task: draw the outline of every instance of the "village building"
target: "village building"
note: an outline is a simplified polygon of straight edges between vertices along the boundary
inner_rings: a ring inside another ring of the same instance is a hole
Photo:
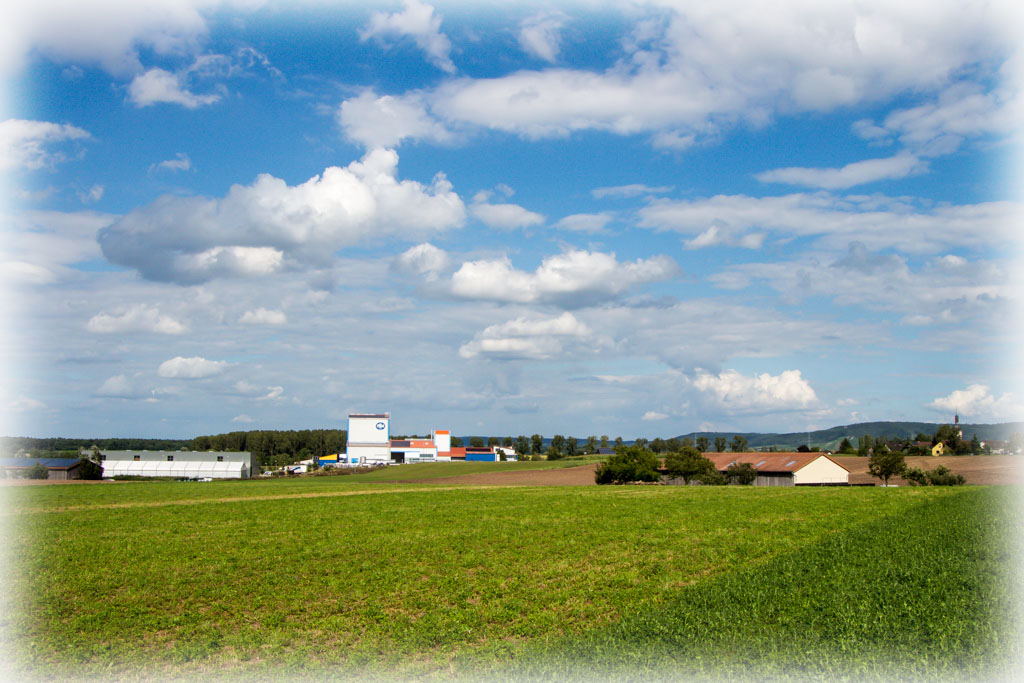
[[[814,452],[807,453],[799,452],[775,453],[747,452],[749,453],[703,453],[704,457],[712,461],[719,472],[725,474],[730,465],[746,463],[752,466],[758,474],[754,484],[758,486],[800,486],[849,485],[849,470],[825,454]]]

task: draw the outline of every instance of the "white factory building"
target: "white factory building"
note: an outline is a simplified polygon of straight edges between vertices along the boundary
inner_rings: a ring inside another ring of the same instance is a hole
[[[366,466],[428,462],[441,462],[475,460],[499,460],[502,454],[509,459],[515,460],[514,449],[506,448],[499,451],[499,447],[473,448],[451,447],[451,434],[449,430],[433,430],[430,438],[390,439],[390,413],[351,413],[348,420],[348,437],[346,454],[337,458],[337,464],[347,466]],[[329,457],[320,459],[321,464],[331,464]]]

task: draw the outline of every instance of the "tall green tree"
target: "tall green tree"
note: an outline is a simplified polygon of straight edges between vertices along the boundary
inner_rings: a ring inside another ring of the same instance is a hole
[[[484,447],[485,443],[483,438],[478,436],[473,436],[475,437],[470,437],[469,444],[470,442],[470,447]]]
[[[616,454],[608,458],[608,460],[598,465],[595,472],[595,481],[599,484],[625,483],[635,481],[644,481],[653,482],[660,481],[661,477],[657,470],[659,463],[657,456],[650,451],[636,446],[624,446],[617,449]]]
[[[840,444],[837,452],[841,454],[852,454],[856,452],[853,447],[851,442],[850,442],[849,438],[844,437]]]
[[[516,446],[515,446],[517,454],[521,456],[529,455],[531,451],[529,438],[524,435],[519,435],[516,440]]]
[[[540,455],[543,451],[543,439],[542,435],[538,434],[533,434],[531,437],[531,453],[533,454]]]
[[[603,448],[608,448],[609,446],[609,436],[607,435],[601,435],[600,440],[600,447]]]
[[[727,446],[727,442],[726,438],[722,436],[714,437],[715,452],[725,452]]]
[[[566,441],[564,435],[557,434],[552,437],[548,451],[548,460],[557,460],[563,458],[565,454]]]
[[[576,437],[570,436],[566,439],[566,445],[565,452],[567,457],[572,457],[578,454],[578,441]]]
[[[688,447],[677,452],[667,453],[664,462],[666,475],[681,478],[688,484],[693,480],[718,473],[712,461],[702,455],[696,448]]]
[[[730,444],[730,447],[733,452],[742,452],[746,451],[748,442],[746,438],[740,435],[735,435]]]
[[[704,436],[697,437],[695,446],[699,452],[703,453],[710,451],[710,443],[708,437]]]
[[[868,468],[868,473],[877,478],[883,479],[884,484],[887,486],[890,478],[901,475],[906,469],[905,459],[902,452],[891,453],[883,446],[879,446],[876,451],[870,458]]]

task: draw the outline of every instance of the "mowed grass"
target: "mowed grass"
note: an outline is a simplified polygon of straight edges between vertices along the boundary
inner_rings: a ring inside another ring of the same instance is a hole
[[[131,504],[155,504],[231,498],[268,498],[306,494],[311,496],[328,495],[368,489],[381,490],[381,486],[391,483],[442,481],[446,478],[467,474],[494,472],[509,472],[572,467],[588,463],[575,460],[511,462],[425,463],[382,468],[371,472],[350,475],[290,477],[244,480],[216,480],[209,482],[183,482],[163,480],[111,482],[91,485],[0,487],[0,504],[9,511],[58,509]]]
[[[1014,656],[1012,532],[1019,524],[1011,493],[1001,489],[787,489],[654,487],[502,488],[432,489],[349,484],[345,495],[200,502],[184,505],[63,508],[47,498],[53,488],[92,490],[106,502],[106,488],[149,487],[158,494],[168,483],[19,489],[23,511],[7,514],[9,583],[4,638],[14,642],[15,671],[24,677],[266,677],[458,676],[575,678],[649,676],[679,669],[700,676],[757,668],[780,676],[789,668],[836,677],[850,671],[879,678],[902,672],[930,675],[964,671],[975,676]],[[214,486],[229,500],[252,483]],[[320,479],[293,482],[323,492]]]
[[[450,462],[409,464],[398,467],[381,468],[371,472],[352,476],[353,480],[361,482],[418,481],[447,478],[468,474],[509,472],[554,469],[579,466],[605,460],[608,456],[582,456],[577,458],[548,461],[498,462]]]

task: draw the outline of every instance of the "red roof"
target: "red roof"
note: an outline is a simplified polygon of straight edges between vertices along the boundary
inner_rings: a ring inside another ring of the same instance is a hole
[[[452,447],[450,451],[442,452],[438,451],[438,457],[450,457],[453,459],[465,459],[466,455],[466,447]]]
[[[714,463],[717,470],[725,472],[732,463],[748,463],[760,472],[797,472],[819,458],[825,458],[845,470],[849,470],[825,454],[818,452],[805,453],[801,452],[771,453],[749,452],[742,453],[704,453],[703,455]]]

